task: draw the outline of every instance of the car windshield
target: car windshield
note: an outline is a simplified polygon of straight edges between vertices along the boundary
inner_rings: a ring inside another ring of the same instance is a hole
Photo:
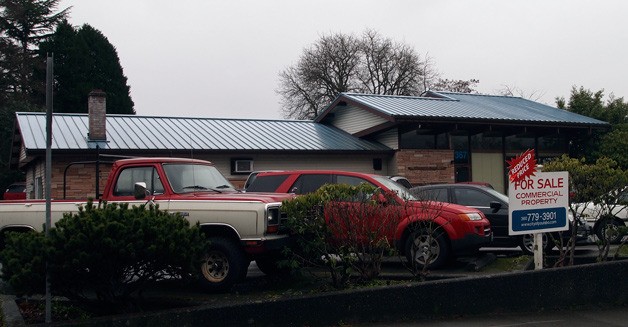
[[[175,193],[185,193],[203,191],[228,192],[235,191],[233,186],[214,166],[195,164],[164,164],[164,169],[169,182],[172,188]]]
[[[399,196],[403,199],[408,200],[417,200],[408,190],[408,189],[404,187],[400,184],[384,176],[373,176],[373,178],[390,190],[393,191]]]

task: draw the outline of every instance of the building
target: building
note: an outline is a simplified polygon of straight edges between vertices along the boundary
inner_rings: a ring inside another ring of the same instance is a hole
[[[403,175],[415,184],[467,181],[487,181],[503,192],[506,188],[506,160],[532,147],[541,161],[569,152],[569,144],[575,136],[599,128],[609,128],[607,123],[521,98],[439,92],[428,92],[420,97],[390,96],[342,93],[314,121],[187,118],[105,114],[106,96],[103,92],[92,92],[89,97],[89,114],[53,114],[52,165],[52,198],[83,198],[96,196],[96,188],[102,193],[111,161],[121,157],[154,156],[194,157],[214,162],[219,170],[237,186],[241,186],[251,171],[275,169],[337,169],[389,175]],[[12,160],[12,165],[26,172],[28,198],[43,198],[45,155],[45,113],[17,113]]]
[[[535,149],[537,161],[542,162],[569,152],[570,146],[577,135],[589,133],[594,129],[611,128],[608,123],[518,97],[498,96],[429,91],[419,97],[371,95],[367,94],[340,94],[327,109],[316,118],[315,122],[336,127],[362,139],[384,144],[395,151],[390,163],[388,173],[406,176],[414,184],[463,182],[468,181],[490,182],[499,192],[507,190],[507,177],[506,161],[529,149]]]

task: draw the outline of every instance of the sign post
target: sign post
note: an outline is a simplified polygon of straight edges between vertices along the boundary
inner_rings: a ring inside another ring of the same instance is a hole
[[[510,161],[509,174],[509,235],[517,235],[534,234],[534,251],[535,269],[541,269],[543,260],[542,253],[542,233],[568,230],[569,224],[567,217],[568,207],[568,172],[536,172],[536,162],[533,151],[529,150],[520,156]]]

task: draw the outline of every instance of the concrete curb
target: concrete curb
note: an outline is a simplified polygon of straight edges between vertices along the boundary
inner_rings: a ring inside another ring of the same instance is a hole
[[[454,317],[483,314],[514,312],[533,312],[571,308],[578,306],[626,305],[628,301],[628,280],[621,277],[628,275],[628,260],[574,266],[570,267],[461,278],[338,292],[276,300],[268,300],[230,305],[209,305],[144,314],[99,318],[84,322],[67,322],[62,325],[83,326],[203,326],[207,325],[248,326],[324,326],[353,323],[415,321],[437,317]]]

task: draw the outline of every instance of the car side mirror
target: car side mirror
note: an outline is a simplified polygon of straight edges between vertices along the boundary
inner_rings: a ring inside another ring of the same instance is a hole
[[[145,182],[138,182],[134,184],[134,198],[140,200],[138,199],[142,199],[146,198],[147,194],[147,187]]]
[[[490,204],[490,208],[491,208],[493,213],[495,213],[501,209],[502,208],[502,204],[499,202],[495,201],[491,201]]]

